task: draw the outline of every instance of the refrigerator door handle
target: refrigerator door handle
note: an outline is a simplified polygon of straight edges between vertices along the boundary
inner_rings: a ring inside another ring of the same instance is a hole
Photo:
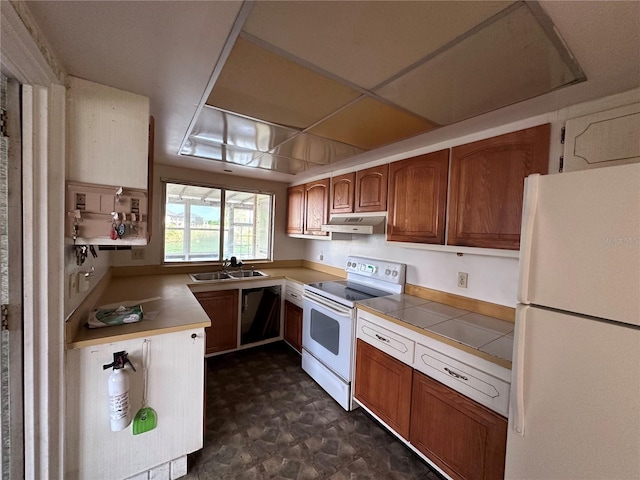
[[[519,279],[518,302],[525,304],[529,304],[528,295],[530,270],[533,240],[533,232],[538,202],[538,190],[540,174],[530,174],[525,180],[521,230],[520,243],[520,260]]]
[[[525,417],[524,394],[524,384],[525,380],[524,375],[525,339],[526,329],[526,316],[527,310],[532,307],[522,305],[518,305],[516,309],[516,319],[514,349],[514,359],[511,387],[512,385],[512,401],[511,406],[513,414],[513,429],[519,436],[525,436]]]

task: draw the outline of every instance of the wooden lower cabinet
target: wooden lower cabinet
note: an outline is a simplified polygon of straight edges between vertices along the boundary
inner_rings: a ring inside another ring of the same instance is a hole
[[[425,375],[414,370],[411,415],[410,442],[444,471],[454,479],[480,480],[503,479],[504,475],[507,428],[506,419]]]
[[[361,340],[357,338],[355,388],[355,398],[408,441],[410,424],[411,402],[412,368],[408,366]]]
[[[291,346],[299,352],[302,350],[302,323],[303,309],[288,301],[285,301],[284,318],[284,340],[288,342]]]
[[[194,294],[211,320],[211,326],[205,329],[206,337],[205,354],[209,354],[226,350],[235,349],[238,345],[238,308],[239,290],[220,290],[222,291],[200,292]]]

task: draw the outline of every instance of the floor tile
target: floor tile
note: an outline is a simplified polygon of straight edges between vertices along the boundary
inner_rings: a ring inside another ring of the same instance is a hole
[[[361,409],[346,412],[301,369],[300,356],[283,342],[267,345],[208,359],[206,421],[204,448],[189,456],[188,480],[239,479],[334,479],[395,479],[410,478],[436,480],[441,478],[415,455]]]

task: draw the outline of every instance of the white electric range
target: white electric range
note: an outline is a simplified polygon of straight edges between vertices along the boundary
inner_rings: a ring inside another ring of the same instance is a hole
[[[347,411],[354,409],[352,400],[351,383],[354,372],[355,356],[355,303],[361,300],[404,292],[406,265],[377,259],[349,256],[346,265],[347,279],[342,281],[318,282],[304,286],[304,305],[302,347],[302,368]]]

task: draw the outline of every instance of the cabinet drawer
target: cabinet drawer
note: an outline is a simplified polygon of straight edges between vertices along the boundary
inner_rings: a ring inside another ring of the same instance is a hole
[[[285,300],[288,301],[301,308],[303,308],[303,291],[298,289],[292,288],[287,284],[285,291]]]
[[[358,317],[357,337],[410,366],[413,362],[415,347],[415,342],[401,335],[397,334],[378,325]]]
[[[417,344],[416,349],[414,368],[498,413],[508,417],[509,395],[510,384],[506,382],[421,344]]]

